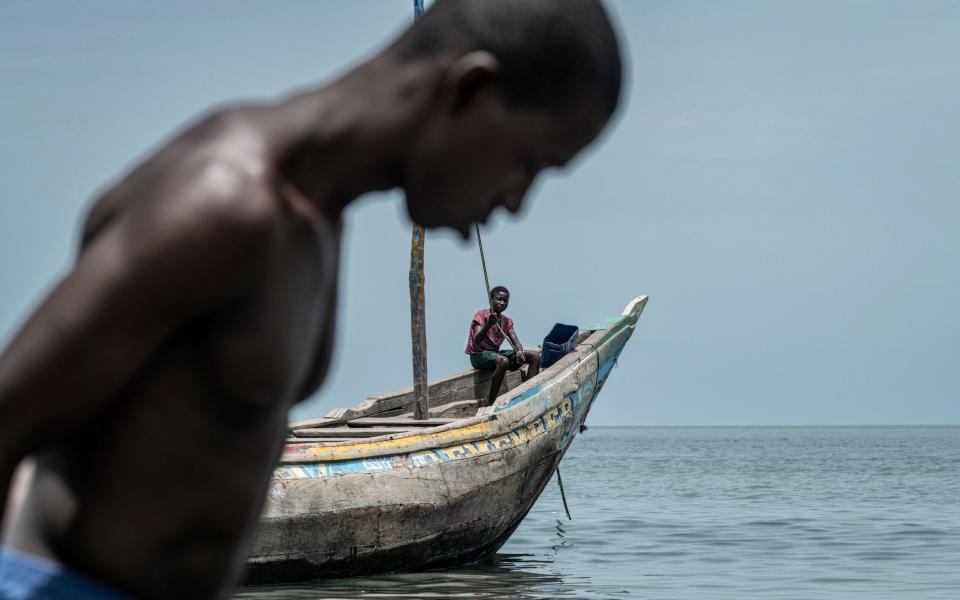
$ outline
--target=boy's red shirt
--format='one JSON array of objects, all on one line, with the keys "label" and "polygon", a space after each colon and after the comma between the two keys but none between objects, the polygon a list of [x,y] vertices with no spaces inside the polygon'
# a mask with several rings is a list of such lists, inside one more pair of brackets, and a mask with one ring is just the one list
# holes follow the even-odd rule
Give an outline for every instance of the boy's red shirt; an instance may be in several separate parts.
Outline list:
[{"label": "boy's red shirt", "polygon": [[492,311],[488,308],[477,311],[470,325],[465,353],[469,355],[476,354],[487,351],[498,351],[505,338],[505,334],[509,335],[514,327],[512,319],[504,314],[500,314],[500,327],[493,326],[489,328],[484,336],[480,339],[479,344],[474,344],[473,333],[473,329],[476,324],[482,328],[489,318]]}]

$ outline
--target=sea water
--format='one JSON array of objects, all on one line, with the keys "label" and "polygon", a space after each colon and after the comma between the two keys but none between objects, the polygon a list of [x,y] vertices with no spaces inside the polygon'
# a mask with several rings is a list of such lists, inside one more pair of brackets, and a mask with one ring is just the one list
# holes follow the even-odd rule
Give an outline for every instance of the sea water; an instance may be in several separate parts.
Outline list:
[{"label": "sea water", "polygon": [[491,562],[453,569],[316,582],[289,587],[243,588],[237,598],[367,598],[388,599],[427,598],[582,599],[621,598],[905,599],[960,598],[960,427],[593,428],[577,437],[560,466],[572,520],[566,519],[556,480],[550,483],[521,526]]}]

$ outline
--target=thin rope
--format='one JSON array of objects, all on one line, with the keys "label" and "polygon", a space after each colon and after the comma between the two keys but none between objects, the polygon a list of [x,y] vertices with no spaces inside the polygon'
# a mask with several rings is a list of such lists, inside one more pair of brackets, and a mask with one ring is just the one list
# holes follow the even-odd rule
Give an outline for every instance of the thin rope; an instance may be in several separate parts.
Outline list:
[{"label": "thin rope", "polygon": [[562,500],[566,515],[569,521],[573,519],[570,513],[565,495],[562,479],[560,473],[559,464],[556,469],[557,479],[559,486]]}]

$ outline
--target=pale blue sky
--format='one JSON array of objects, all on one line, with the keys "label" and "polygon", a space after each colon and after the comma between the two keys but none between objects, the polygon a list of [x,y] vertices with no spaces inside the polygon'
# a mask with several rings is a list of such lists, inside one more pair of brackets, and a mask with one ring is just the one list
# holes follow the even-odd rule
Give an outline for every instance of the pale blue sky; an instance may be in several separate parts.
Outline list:
[{"label": "pale blue sky", "polygon": [[[484,234],[492,280],[513,290],[512,313],[525,344],[534,345],[555,321],[585,323],[618,312],[633,295],[650,294],[650,305],[589,418],[593,424],[960,424],[960,267],[960,1],[654,2],[623,0],[611,4],[628,47],[628,93],[617,126],[570,172],[550,175],[537,187],[520,219],[497,218]],[[81,210],[99,189],[190,118],[226,99],[268,99],[300,86],[322,82],[381,44],[411,19],[411,1],[345,2],[6,2],[0,4],[0,282],[0,339],[7,340],[38,298],[71,261]],[[407,275],[409,227],[398,193],[373,196],[349,210],[337,353],[331,378],[316,398],[294,410],[294,418],[313,416],[404,385],[410,380]],[[428,236],[426,262],[430,373],[438,377],[467,367],[463,349],[469,317],[485,302],[477,249],[443,233]],[[514,261],[518,244],[539,252],[535,266]]]}]

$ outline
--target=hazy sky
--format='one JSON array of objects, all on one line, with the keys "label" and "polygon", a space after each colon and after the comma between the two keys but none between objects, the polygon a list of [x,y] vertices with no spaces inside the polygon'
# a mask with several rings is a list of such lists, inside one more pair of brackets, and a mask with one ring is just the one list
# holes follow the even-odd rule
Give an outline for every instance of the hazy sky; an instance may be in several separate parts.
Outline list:
[{"label": "hazy sky", "polygon": [[[624,0],[612,3],[629,54],[627,93],[616,127],[569,172],[550,174],[539,183],[520,219],[499,217],[484,233],[492,279],[513,290],[511,314],[526,345],[535,345],[555,322],[588,323],[619,312],[634,295],[649,294],[651,303],[589,418],[592,424],[960,424],[960,167],[960,5],[959,1],[651,2]],[[192,117],[227,99],[266,99],[327,79],[376,48],[411,20],[412,1],[344,2],[36,2],[5,0],[0,6],[0,339],[7,340],[33,305],[72,260],[81,212],[96,192]],[[314,416],[408,384],[410,375],[407,276],[410,228],[399,192],[364,199],[348,212],[337,351],[332,375],[317,397],[293,410],[295,418]],[[477,249],[445,233],[428,235],[426,258],[429,373],[436,378],[468,367],[463,350],[469,318],[486,302]],[[515,259],[522,246],[539,256],[533,264]]]}]

